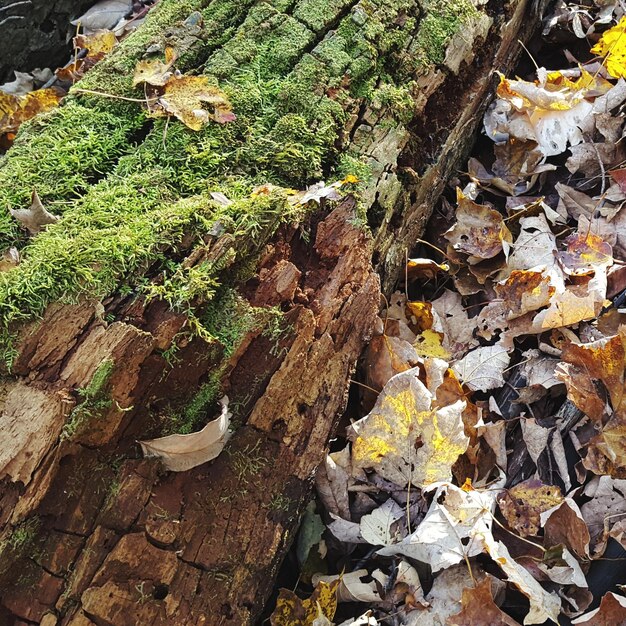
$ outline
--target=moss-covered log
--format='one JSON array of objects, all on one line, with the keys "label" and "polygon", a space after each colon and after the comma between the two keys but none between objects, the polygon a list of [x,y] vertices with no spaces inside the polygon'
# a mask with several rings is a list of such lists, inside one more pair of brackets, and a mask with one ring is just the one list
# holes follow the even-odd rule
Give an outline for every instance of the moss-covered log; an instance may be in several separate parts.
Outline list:
[{"label": "moss-covered log", "polygon": [[[468,147],[490,90],[492,71],[511,68],[519,39],[533,29],[537,17],[526,0],[473,3],[469,0],[185,0],[161,0],[146,23],[85,77],[61,108],[27,124],[0,166],[0,243],[21,249],[22,264],[0,275],[0,327],[3,361],[0,469],[0,604],[8,622],[53,625],[246,624],[258,617],[310,493],[311,481],[345,401],[349,378],[378,311],[380,281],[387,292],[447,180]],[[133,68],[148,48],[163,51],[167,44],[176,48],[180,71],[205,74],[229,96],[238,119],[193,132],[178,122],[149,119],[134,100],[142,94],[132,87]],[[197,429],[213,416],[220,396],[229,395],[236,430],[220,458],[184,473],[168,473],[153,459],[141,459],[135,440]],[[293,205],[288,191],[322,179],[338,181],[350,173],[360,179],[336,205]],[[60,221],[29,239],[7,211],[28,206],[33,188]]]}]

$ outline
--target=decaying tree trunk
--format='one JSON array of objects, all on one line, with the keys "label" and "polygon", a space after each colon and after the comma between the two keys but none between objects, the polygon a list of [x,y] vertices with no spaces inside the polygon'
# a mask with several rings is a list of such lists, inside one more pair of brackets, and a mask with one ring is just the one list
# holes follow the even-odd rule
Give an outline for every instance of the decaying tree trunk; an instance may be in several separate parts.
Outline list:
[{"label": "decaying tree trunk", "polygon": [[[0,602],[6,623],[55,625],[248,624],[259,616],[308,498],[314,475],[345,403],[349,380],[378,313],[380,284],[388,292],[441,191],[470,144],[490,90],[493,70],[510,70],[522,39],[538,20],[526,0],[493,1],[475,6],[467,0],[416,2],[280,0],[270,3],[162,0],[146,24],[86,77],[83,88],[129,97],[133,65],[152,43],[175,45],[181,71],[203,71],[227,90],[239,120],[198,133],[146,120],[136,104],[88,95],[70,98],[60,110],[26,127],[0,167],[0,204],[23,208],[33,187],[61,221],[29,242],[8,217],[0,222],[2,243],[24,247],[22,265],[4,274],[0,297],[7,369],[1,383],[0,450]],[[220,395],[228,395],[236,429],[224,452],[213,462],[182,473],[166,472],[156,459],[142,459],[136,441],[202,425],[215,414]],[[285,187],[354,172],[364,181],[357,193],[294,217],[284,193],[269,186],[249,197],[251,188],[264,181]],[[236,202],[226,209],[209,194],[220,190]]]}]

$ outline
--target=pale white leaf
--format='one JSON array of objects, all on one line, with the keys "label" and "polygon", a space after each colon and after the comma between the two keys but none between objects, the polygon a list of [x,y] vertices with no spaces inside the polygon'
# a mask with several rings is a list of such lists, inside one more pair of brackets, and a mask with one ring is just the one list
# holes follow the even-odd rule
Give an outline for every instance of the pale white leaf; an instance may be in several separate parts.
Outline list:
[{"label": "pale white leaf", "polygon": [[166,468],[171,471],[185,471],[214,459],[221,453],[230,435],[228,430],[231,415],[228,410],[228,399],[225,395],[220,401],[222,408],[221,416],[209,423],[201,430],[194,433],[183,435],[176,434],[146,441],[139,441],[145,457],[157,457],[161,458]]}]

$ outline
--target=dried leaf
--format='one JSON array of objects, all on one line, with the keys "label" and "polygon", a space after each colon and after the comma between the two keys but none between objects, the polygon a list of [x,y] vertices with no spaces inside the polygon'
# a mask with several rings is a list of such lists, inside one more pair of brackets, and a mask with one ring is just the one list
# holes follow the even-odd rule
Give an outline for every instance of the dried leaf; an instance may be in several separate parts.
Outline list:
[{"label": "dried leaf", "polygon": [[399,543],[379,550],[378,554],[386,556],[401,554],[410,558],[429,564],[434,572],[448,568],[470,557],[480,554],[485,551],[484,537],[491,534],[496,491],[492,490],[481,491],[477,490],[466,491],[447,482],[438,486],[427,514],[414,532]]},{"label": "dried leaf", "polygon": [[530,610],[524,621],[524,625],[541,624],[548,619],[557,623],[561,608],[561,600],[555,595],[547,592],[532,576],[527,570],[513,559],[504,543],[500,541],[495,541],[491,535],[487,535],[485,539],[487,551],[496,564],[504,571],[509,582],[513,583],[522,593],[528,597],[530,605]]},{"label": "dried leaf", "polygon": [[162,87],[166,85],[173,75],[172,67],[177,57],[174,47],[166,46],[165,51],[165,62],[158,59],[145,59],[138,62],[135,68],[133,79],[133,87],[141,83],[145,83],[152,86]]},{"label": "dried leaf", "polygon": [[397,534],[392,532],[392,526],[405,515],[404,511],[393,499],[389,498],[379,507],[370,513],[362,517],[360,523],[360,533],[363,539],[372,545],[377,545],[387,546],[397,542]]},{"label": "dried leaf", "polygon": [[461,357],[470,349],[477,345],[477,340],[473,337],[474,326],[470,321],[466,310],[464,309],[461,296],[457,293],[450,290],[444,290],[443,294],[437,299],[432,302],[432,310],[434,315],[433,326],[434,330],[443,334],[443,347],[455,360]]},{"label": "dried leaf", "polygon": [[560,545],[564,545],[580,558],[585,559],[589,558],[590,533],[577,504],[571,498],[567,498],[549,510],[541,512],[541,523],[544,529],[544,545],[548,547]]},{"label": "dried leaf", "polygon": [[39,114],[56,107],[64,95],[63,91],[57,88],[48,88],[34,91],[21,95],[15,95],[4,93],[0,91],[0,134],[17,132],[21,124]]},{"label": "dried leaf", "polygon": [[492,593],[492,582],[490,578],[485,578],[482,582],[473,587],[463,589],[462,602],[462,610],[458,613],[449,617],[446,622],[446,626],[520,626],[519,623],[500,610],[494,601]]},{"label": "dried leaf", "polygon": [[316,626],[321,623],[315,621],[321,616],[328,620],[332,620],[336,611],[337,601],[337,592],[340,582],[339,578],[331,583],[319,582],[309,599],[302,600],[289,589],[280,589],[276,607],[270,618],[271,626]]},{"label": "dried leaf", "polygon": [[414,368],[395,376],[386,384],[373,409],[368,415],[351,426],[349,436],[354,442],[352,448],[352,463],[354,468],[373,469],[381,476],[403,487],[410,482],[416,485],[425,485],[442,480],[450,480],[452,465],[467,448],[469,439],[465,436],[461,416],[466,402],[458,401],[449,406],[438,408],[433,406],[435,397],[419,379],[419,368]]},{"label": "dried leaf", "polygon": [[552,508],[563,501],[563,496],[558,486],[546,485],[536,479],[528,479],[511,488],[502,492],[498,499],[498,505],[510,528],[524,537],[537,536],[541,528],[540,521],[540,514]]},{"label": "dried leaf", "polygon": [[610,75],[616,78],[621,78],[626,77],[626,37],[624,36],[626,31],[626,17],[622,17],[618,24],[604,32],[601,38],[591,49],[591,53],[603,56],[606,68]]},{"label": "dried leaf", "polygon": [[363,582],[362,578],[368,577],[370,573],[365,569],[360,569],[355,571],[338,575],[325,576],[318,574],[313,575],[312,581],[315,586],[321,581],[328,584],[333,583],[338,580],[339,584],[337,592],[337,599],[339,603],[344,602],[380,602],[382,599],[379,590],[380,587],[375,579],[368,582]]},{"label": "dried leaf", "polygon": [[121,19],[132,10],[132,0],[100,0],[84,14],[70,23],[78,27],[78,24],[84,32],[91,32],[103,29],[112,30]]},{"label": "dried leaf", "polygon": [[2,253],[2,255],[0,258],[0,272],[4,272],[14,268],[21,262],[21,258],[18,249],[14,247],[10,247]]},{"label": "dried leaf", "polygon": [[480,347],[469,352],[465,357],[454,364],[452,369],[462,382],[471,389],[484,391],[499,387],[504,384],[503,373],[509,364],[510,358],[507,350],[497,343],[497,345]]},{"label": "dried leaf", "polygon": [[52,214],[47,211],[41,202],[36,190],[33,190],[31,198],[31,206],[27,209],[15,209],[9,208],[11,215],[23,226],[28,230],[30,234],[38,234],[46,225],[56,223],[60,218]]},{"label": "dried leaf", "polygon": [[185,471],[214,459],[221,453],[230,435],[228,430],[231,415],[228,410],[228,399],[225,395],[220,401],[222,408],[221,416],[210,422],[201,430],[194,433],[183,435],[176,434],[146,441],[139,441],[145,457],[158,457],[162,459],[165,467],[169,470],[178,472]]},{"label": "dried leaf", "polygon": [[611,527],[619,520],[626,519],[626,480],[617,480],[607,476],[597,476],[585,487],[584,495],[591,500],[581,505],[581,514],[589,529],[591,551],[594,557],[601,556],[604,552]]},{"label": "dried leaf", "polygon": [[485,205],[479,205],[465,196],[460,189],[457,189],[457,204],[456,217],[457,221],[453,227],[447,231],[444,235],[457,251],[467,254],[476,260],[493,258],[504,250],[508,250],[508,245],[512,240],[511,234],[504,222],[503,217],[499,212]]},{"label": "dried leaf", "polygon": [[572,624],[578,626],[619,626],[626,623],[626,597],[618,595],[612,592],[609,592],[604,595],[598,608],[587,613],[573,620]]},{"label": "dried leaf", "polygon": [[513,270],[507,279],[495,285],[496,294],[503,300],[508,310],[507,319],[513,319],[521,316],[531,311],[535,311],[548,305],[556,289],[551,283],[550,277],[541,271],[525,270]]},{"label": "dried leaf", "polygon": [[566,274],[576,276],[588,275],[598,271],[602,271],[613,264],[612,247],[599,236],[588,230],[582,233],[578,232],[567,237],[564,242],[567,247],[566,251],[559,252],[558,259]]}]

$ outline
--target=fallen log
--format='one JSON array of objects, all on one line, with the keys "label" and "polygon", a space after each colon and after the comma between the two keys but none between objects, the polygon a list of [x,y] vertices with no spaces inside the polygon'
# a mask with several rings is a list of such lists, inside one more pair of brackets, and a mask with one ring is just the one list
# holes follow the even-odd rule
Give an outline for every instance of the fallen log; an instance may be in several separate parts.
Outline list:
[{"label": "fallen log", "polygon": [[[309,497],[312,481],[345,403],[350,378],[378,314],[380,287],[388,294],[446,182],[468,150],[491,89],[493,70],[510,70],[523,40],[538,22],[525,0],[472,4],[469,0],[252,2],[248,0],[161,0],[143,26],[89,73],[60,109],[26,124],[0,167],[0,206],[25,209],[35,188],[46,209],[62,219],[29,239],[6,210],[0,216],[0,243],[21,249],[22,264],[0,275],[0,328],[3,360],[0,469],[0,605],[7,623],[56,625],[249,624],[259,616]],[[228,95],[238,119],[193,132],[174,120],[153,120],[143,112],[132,84],[133,68],[148,49],[160,55],[169,46],[175,49],[180,72],[205,74]],[[217,460],[180,473],[167,472],[157,459],[142,459],[137,440],[199,429],[217,413],[217,400],[228,395],[234,434]],[[340,201],[293,204],[288,191],[322,179],[346,181]]]}]

